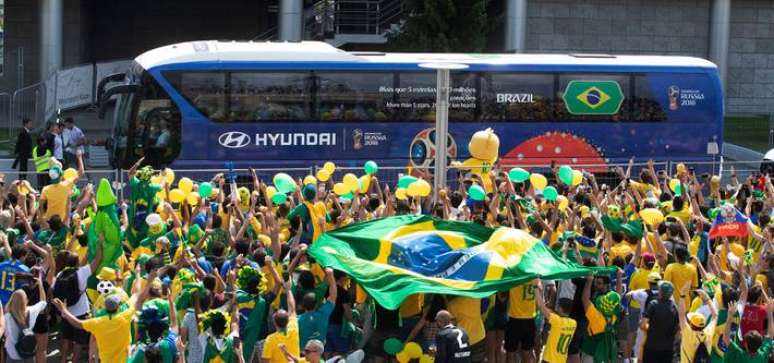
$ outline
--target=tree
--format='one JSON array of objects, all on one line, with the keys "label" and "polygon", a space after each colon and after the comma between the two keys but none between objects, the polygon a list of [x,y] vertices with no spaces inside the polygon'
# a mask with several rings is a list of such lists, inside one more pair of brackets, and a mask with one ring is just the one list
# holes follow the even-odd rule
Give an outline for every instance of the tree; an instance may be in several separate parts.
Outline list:
[{"label": "tree", "polygon": [[487,6],[488,0],[408,0],[406,5],[408,9],[406,19],[398,30],[387,34],[388,42],[388,47],[395,51],[448,52],[481,52],[486,45],[487,37],[494,28],[495,22],[487,17]]}]

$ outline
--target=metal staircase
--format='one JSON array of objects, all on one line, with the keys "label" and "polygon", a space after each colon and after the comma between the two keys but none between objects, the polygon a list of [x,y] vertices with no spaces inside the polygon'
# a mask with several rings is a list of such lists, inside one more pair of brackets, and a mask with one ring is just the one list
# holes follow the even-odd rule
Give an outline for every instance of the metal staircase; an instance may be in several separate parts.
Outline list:
[{"label": "metal staircase", "polygon": [[[347,44],[384,44],[387,40],[387,32],[399,30],[405,10],[405,0],[319,0],[304,9],[304,39],[325,41],[337,48]],[[274,26],[253,38],[253,40],[277,40],[278,28]]]}]

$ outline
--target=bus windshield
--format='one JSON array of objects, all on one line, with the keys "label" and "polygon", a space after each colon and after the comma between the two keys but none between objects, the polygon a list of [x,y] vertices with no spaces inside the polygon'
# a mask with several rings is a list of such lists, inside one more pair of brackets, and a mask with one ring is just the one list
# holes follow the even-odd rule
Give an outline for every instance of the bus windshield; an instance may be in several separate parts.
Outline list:
[{"label": "bus windshield", "polygon": [[179,110],[166,92],[148,72],[143,71],[136,80],[142,85],[139,93],[127,93],[120,95],[115,109],[114,132],[115,147],[114,154],[114,161],[117,166],[124,168],[128,168],[140,158],[145,157],[145,163],[156,168],[160,168],[170,164],[178,155],[180,151],[181,120]]}]

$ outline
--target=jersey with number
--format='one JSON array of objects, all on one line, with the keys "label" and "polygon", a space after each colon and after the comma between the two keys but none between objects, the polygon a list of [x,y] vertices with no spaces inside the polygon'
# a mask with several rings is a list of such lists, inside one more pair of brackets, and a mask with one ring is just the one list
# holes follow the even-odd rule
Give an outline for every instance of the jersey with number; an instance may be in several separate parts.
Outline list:
[{"label": "jersey with number", "polygon": [[535,296],[536,290],[536,285],[535,281],[531,281],[531,282],[512,288],[509,294],[509,317],[516,319],[531,319],[536,317],[537,311]]},{"label": "jersey with number", "polygon": [[550,363],[563,363],[567,361],[568,349],[577,325],[575,320],[568,317],[562,317],[552,312],[548,319],[550,326],[546,344],[545,343],[542,361]]},{"label": "jersey with number", "polygon": [[436,336],[436,354],[434,362],[439,363],[464,363],[471,362],[471,350],[467,333],[463,330],[450,324],[441,329]]}]

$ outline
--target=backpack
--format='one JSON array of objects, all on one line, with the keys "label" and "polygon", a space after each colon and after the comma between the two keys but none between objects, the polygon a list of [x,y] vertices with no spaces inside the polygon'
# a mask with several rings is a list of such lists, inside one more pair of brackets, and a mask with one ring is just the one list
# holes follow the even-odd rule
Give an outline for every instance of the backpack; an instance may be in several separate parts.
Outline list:
[{"label": "backpack", "polygon": [[653,291],[649,289],[645,291],[647,295],[644,305],[644,309],[647,310],[647,308],[650,304],[650,303],[658,298],[657,294]]},{"label": "backpack", "polygon": [[[37,349],[37,341],[35,335],[32,330],[27,328],[27,324],[20,324],[14,317],[14,321],[17,325],[19,331],[16,342],[14,347],[19,355],[23,359],[31,358],[35,357]],[[26,319],[28,322],[29,318],[29,314],[27,314]]]},{"label": "backpack", "polygon": [[67,268],[61,272],[60,276],[56,280],[53,291],[53,296],[63,301],[68,307],[77,303],[82,295],[82,292],[79,287],[79,283],[76,269],[72,268]]},{"label": "backpack", "polygon": [[697,348],[696,352],[694,354],[693,361],[691,362],[698,363],[705,363],[710,362],[710,355],[706,347],[706,346],[704,341],[705,340],[709,337],[704,337],[704,340],[703,340],[702,340]]}]

